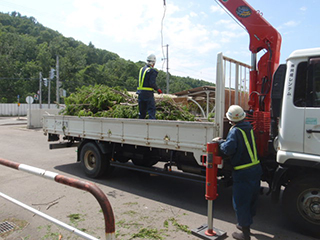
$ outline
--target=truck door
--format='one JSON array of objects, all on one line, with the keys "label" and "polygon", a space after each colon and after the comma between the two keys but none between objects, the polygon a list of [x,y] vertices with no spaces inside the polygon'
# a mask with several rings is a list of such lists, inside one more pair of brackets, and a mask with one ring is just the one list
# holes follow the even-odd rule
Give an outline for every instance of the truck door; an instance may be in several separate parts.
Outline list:
[{"label": "truck door", "polygon": [[308,68],[307,86],[306,87],[307,91],[306,96],[305,119],[305,130],[304,145],[304,149],[305,153],[310,154],[320,155],[320,57],[316,57],[318,58],[313,58],[309,59]]}]

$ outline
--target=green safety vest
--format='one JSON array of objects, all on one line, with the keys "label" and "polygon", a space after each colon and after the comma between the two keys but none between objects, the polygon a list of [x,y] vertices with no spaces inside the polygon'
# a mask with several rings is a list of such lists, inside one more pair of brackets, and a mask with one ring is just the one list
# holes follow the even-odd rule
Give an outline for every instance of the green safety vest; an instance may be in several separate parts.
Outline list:
[{"label": "green safety vest", "polygon": [[247,148],[249,155],[251,159],[251,163],[246,164],[234,167],[234,170],[239,170],[244,169],[258,164],[261,162],[258,160],[256,146],[254,136],[252,128],[250,132],[251,134],[253,149],[253,153],[251,147],[245,132],[241,129],[237,127],[235,128],[239,129],[243,136],[245,144]]},{"label": "green safety vest", "polygon": [[143,66],[140,70],[139,75],[139,85],[137,89],[138,90],[143,90],[152,91],[155,89],[148,87],[143,87],[143,85],[146,73],[147,73],[150,68],[151,67],[146,68],[144,72],[143,70],[144,68]]}]

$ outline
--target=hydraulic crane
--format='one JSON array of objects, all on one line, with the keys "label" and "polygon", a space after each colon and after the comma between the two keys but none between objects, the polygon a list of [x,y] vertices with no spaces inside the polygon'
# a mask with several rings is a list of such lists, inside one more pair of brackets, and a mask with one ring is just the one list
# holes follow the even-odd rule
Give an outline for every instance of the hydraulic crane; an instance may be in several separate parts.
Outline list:
[{"label": "hydraulic crane", "polygon": [[[255,10],[244,0],[218,0],[246,29],[249,33],[250,39],[249,50],[252,52],[249,90],[249,108],[248,120],[252,122],[256,138],[258,153],[260,157],[268,156],[268,144],[270,137],[270,131],[271,115],[270,116],[272,78],[279,64],[281,43],[281,34],[271,25],[265,20],[260,12]],[[260,58],[257,64],[257,53],[263,50],[266,51]]]}]

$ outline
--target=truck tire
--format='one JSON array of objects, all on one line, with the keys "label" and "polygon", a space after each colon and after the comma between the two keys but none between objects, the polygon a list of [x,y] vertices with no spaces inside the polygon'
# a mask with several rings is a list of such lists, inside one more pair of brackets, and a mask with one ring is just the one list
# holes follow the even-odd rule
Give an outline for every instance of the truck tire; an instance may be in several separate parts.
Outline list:
[{"label": "truck tire", "polygon": [[289,220],[291,220],[296,226],[302,230],[304,234],[309,234],[316,237],[320,237],[320,178],[316,176],[306,176],[306,178],[302,178],[296,179],[289,183],[285,190],[283,194],[283,202],[284,210]]},{"label": "truck tire", "polygon": [[101,153],[100,149],[99,149],[95,143],[91,142],[87,142],[81,149],[80,156],[81,165],[86,175],[91,178],[98,178],[105,174],[108,168],[110,163],[105,155]]}]

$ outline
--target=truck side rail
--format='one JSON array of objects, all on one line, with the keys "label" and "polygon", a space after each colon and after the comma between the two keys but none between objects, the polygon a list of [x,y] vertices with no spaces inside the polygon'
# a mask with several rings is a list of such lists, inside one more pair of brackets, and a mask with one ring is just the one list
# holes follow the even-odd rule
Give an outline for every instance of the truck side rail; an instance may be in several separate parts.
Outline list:
[{"label": "truck side rail", "polygon": [[127,144],[173,150],[192,152],[199,165],[201,165],[201,155],[206,154],[206,144],[214,138],[218,136],[217,124],[210,122],[193,122],[179,121],[157,120],[126,119],[120,118],[81,117],[73,116],[51,115],[43,117],[43,130],[45,134],[49,133],[72,137]]},{"label": "truck side rail", "polygon": [[231,58],[224,56],[221,52],[217,54],[216,77],[216,88],[215,111],[215,121],[219,128],[219,136],[224,136],[223,128],[225,113],[229,106],[235,104],[240,105],[244,109],[248,109],[249,93],[249,77],[251,66],[244,63]]}]

